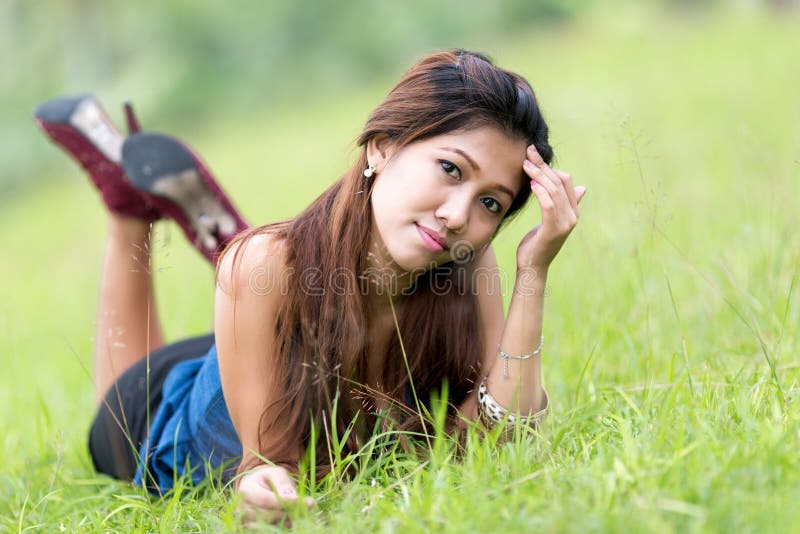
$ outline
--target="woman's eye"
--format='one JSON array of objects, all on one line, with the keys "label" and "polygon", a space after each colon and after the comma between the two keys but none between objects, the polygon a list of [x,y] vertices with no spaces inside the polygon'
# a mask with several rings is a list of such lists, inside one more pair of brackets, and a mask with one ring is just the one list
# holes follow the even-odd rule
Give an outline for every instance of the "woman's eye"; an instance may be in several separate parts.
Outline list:
[{"label": "woman's eye", "polygon": [[495,214],[499,214],[502,210],[502,205],[496,200],[490,197],[485,197],[480,200],[486,206],[489,211]]},{"label": "woman's eye", "polygon": [[460,169],[456,165],[449,161],[445,160],[439,160],[440,165],[445,172],[457,180],[461,180],[461,173]]}]

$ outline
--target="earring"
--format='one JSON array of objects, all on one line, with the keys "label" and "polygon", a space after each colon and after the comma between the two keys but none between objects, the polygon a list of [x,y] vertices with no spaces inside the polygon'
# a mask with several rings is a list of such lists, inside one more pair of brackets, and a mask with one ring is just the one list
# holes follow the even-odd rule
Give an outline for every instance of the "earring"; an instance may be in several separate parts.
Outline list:
[{"label": "earring", "polygon": [[374,165],[369,165],[363,172],[364,177],[366,178],[370,178],[374,175],[376,168]]}]

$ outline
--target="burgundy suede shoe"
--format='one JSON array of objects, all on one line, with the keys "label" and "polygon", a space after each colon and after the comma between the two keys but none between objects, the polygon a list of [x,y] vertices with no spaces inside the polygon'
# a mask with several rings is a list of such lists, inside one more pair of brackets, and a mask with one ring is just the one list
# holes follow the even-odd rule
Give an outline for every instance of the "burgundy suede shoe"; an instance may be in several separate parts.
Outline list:
[{"label": "burgundy suede shoe", "polygon": [[40,104],[34,111],[34,119],[49,137],[80,164],[88,173],[92,181],[99,191],[105,204],[110,211],[120,215],[144,220],[150,222],[160,219],[161,215],[150,202],[148,198],[133,187],[126,178],[121,163],[121,152],[123,137],[112,123],[97,101],[90,94],[81,96],[56,98]]},{"label": "burgundy suede shoe", "polygon": [[189,147],[174,138],[157,133],[141,132],[126,138],[122,147],[122,163],[126,174],[133,186],[148,196],[150,201],[161,214],[176,221],[195,248],[214,264],[224,248],[235,235],[249,227],[248,223],[243,219],[201,160]]}]

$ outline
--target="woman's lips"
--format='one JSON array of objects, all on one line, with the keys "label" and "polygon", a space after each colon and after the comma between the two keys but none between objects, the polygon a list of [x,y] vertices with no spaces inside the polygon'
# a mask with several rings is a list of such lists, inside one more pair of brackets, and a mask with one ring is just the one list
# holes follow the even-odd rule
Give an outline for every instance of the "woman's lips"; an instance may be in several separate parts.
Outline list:
[{"label": "woman's lips", "polygon": [[430,250],[436,252],[440,252],[446,248],[446,241],[442,238],[434,231],[417,223],[417,229],[423,241]]}]

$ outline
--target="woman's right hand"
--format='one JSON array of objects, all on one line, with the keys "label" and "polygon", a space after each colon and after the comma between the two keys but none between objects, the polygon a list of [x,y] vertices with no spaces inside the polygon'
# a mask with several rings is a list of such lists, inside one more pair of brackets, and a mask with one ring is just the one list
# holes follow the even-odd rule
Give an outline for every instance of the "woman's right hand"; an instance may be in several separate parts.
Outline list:
[{"label": "woman's right hand", "polygon": [[[245,521],[252,521],[260,518],[275,522],[285,518],[285,509],[295,506],[298,500],[295,481],[290,477],[288,472],[284,467],[263,465],[249,471],[240,478],[238,491],[242,496],[242,503]],[[315,501],[310,497],[305,497],[303,502],[308,507],[315,506]]]}]

